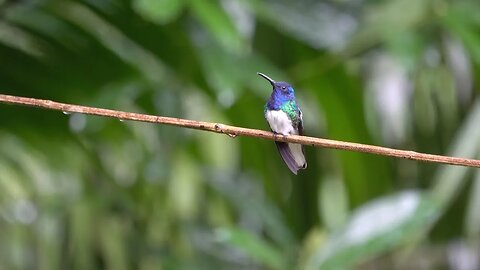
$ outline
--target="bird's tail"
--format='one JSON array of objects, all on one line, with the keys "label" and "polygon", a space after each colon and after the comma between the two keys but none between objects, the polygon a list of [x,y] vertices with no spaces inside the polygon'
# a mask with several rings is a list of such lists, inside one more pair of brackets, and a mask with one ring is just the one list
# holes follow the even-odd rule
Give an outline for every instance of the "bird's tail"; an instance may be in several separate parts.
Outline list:
[{"label": "bird's tail", "polygon": [[306,162],[303,150],[303,146],[299,144],[294,144],[275,141],[276,145],[279,152],[282,158],[290,170],[296,175],[299,169],[305,169],[307,166],[307,162]]}]

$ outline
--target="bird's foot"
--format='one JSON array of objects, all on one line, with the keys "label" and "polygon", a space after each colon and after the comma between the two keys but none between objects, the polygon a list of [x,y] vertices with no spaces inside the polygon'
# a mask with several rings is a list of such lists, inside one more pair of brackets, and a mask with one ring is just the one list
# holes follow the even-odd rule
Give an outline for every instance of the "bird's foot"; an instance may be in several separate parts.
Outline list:
[{"label": "bird's foot", "polygon": [[278,138],[280,136],[284,138],[286,138],[289,136],[286,134],[278,133],[274,131],[272,131],[274,135],[275,138]]}]

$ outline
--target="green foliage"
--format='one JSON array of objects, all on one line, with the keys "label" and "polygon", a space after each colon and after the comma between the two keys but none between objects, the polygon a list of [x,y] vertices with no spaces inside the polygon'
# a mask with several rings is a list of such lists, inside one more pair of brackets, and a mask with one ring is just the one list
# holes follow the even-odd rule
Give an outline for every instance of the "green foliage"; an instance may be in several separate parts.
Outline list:
[{"label": "green foliage", "polygon": [[[317,250],[308,263],[306,269],[345,269],[351,267],[353,263],[367,259],[371,256],[390,249],[394,246],[413,237],[426,226],[428,226],[432,219],[434,214],[438,211],[438,206],[434,201],[423,194],[409,191],[385,198],[375,200],[356,210],[352,215],[348,223],[328,240],[322,249]],[[375,222],[371,222],[377,217],[383,217]]]},{"label": "green foliage", "polygon": [[[308,169],[294,177],[283,164],[272,142],[250,138],[235,138],[198,131],[0,104],[0,269],[336,269],[361,268],[378,269],[459,268],[454,257],[470,253],[479,262],[480,230],[480,176],[470,168],[435,165],[350,152],[306,147]],[[297,1],[78,0],[5,1],[0,1],[0,93],[144,113],[234,124],[246,127],[267,129],[262,110],[271,87],[255,73],[260,70],[275,79],[292,83],[304,116],[306,135],[478,159],[480,146],[480,108],[477,91],[480,75],[480,5],[477,0]],[[462,254],[452,251],[459,242],[463,248]]]}]

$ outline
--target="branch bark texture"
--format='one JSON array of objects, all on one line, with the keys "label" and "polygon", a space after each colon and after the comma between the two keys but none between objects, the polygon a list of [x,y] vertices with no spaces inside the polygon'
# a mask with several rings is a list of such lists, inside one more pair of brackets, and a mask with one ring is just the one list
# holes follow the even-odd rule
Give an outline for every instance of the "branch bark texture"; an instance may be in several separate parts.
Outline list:
[{"label": "branch bark texture", "polygon": [[313,137],[293,135],[287,136],[278,135],[266,131],[254,129],[233,126],[217,123],[190,120],[184,119],[135,113],[92,107],[69,104],[47,100],[6,95],[0,94],[0,103],[16,105],[23,105],[61,111],[67,113],[80,113],[84,114],[115,118],[122,120],[136,121],[170,125],[186,128],[195,129],[225,134],[231,137],[241,136],[245,136],[277,141],[307,145],[318,147],[330,148],[358,152],[401,158],[420,161],[462,166],[475,167],[480,167],[480,160],[469,159],[463,158],[428,154],[412,151],[395,149],[370,145],[325,139]]}]

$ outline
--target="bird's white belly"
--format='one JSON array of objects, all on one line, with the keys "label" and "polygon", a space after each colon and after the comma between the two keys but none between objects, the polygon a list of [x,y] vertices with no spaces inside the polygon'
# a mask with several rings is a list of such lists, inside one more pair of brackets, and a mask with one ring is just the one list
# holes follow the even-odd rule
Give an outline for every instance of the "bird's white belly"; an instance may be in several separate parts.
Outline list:
[{"label": "bird's white belly", "polygon": [[271,110],[273,111],[268,111],[266,112],[265,117],[270,126],[271,130],[277,133],[285,135],[296,134],[298,134],[297,130],[293,128],[292,122],[286,113],[280,110],[274,111],[276,110]]}]

